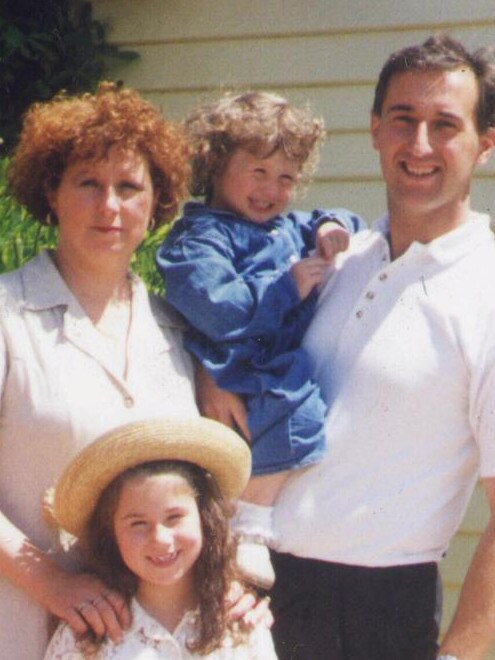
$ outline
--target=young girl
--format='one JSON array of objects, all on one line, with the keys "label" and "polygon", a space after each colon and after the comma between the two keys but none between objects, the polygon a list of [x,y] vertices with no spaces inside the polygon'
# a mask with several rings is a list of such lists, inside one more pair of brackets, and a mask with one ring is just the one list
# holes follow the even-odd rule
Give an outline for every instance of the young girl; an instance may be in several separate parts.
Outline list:
[{"label": "young girl", "polygon": [[[53,498],[52,517],[62,529],[77,537],[86,564],[110,589],[121,593],[131,608],[132,623],[120,643],[115,644],[107,638],[97,639],[89,634],[79,639],[65,622],[59,626],[45,655],[45,660],[94,658],[127,660],[141,658],[149,660],[205,657],[217,660],[277,659],[267,627],[259,626],[248,634],[227,621],[227,592],[234,575],[228,524],[230,500],[238,496],[246,484],[250,469],[249,448],[237,434],[219,423],[203,418],[190,420],[176,419],[139,422],[120,427],[99,438],[70,463],[56,485]],[[103,597],[79,604],[77,610],[84,621],[91,624],[107,604]]]},{"label": "young girl", "polygon": [[275,94],[252,92],[234,96],[228,95],[194,112],[184,123],[194,148],[192,194],[205,197],[205,203],[187,203],[182,220],[176,223],[158,253],[157,263],[166,283],[166,298],[190,323],[186,346],[200,361],[219,386],[245,397],[253,459],[253,477],[238,509],[234,526],[243,542],[239,545],[238,564],[245,578],[267,589],[275,579],[265,543],[277,547],[271,528],[272,504],[291,469],[306,467],[320,460],[325,449],[324,419],[326,408],[316,384],[311,378],[311,370],[305,351],[299,346],[315,308],[318,287],[336,253],[347,248],[349,236],[363,225],[358,217],[345,210],[285,213],[295,186],[312,171],[323,132],[322,124],[305,110],[296,108]]}]

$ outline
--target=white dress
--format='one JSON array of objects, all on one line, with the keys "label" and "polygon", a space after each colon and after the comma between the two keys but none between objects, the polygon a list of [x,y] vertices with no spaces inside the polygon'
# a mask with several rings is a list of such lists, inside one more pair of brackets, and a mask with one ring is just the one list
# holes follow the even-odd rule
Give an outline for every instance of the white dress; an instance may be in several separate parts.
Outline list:
[{"label": "white dress", "polygon": [[105,642],[94,655],[86,656],[80,649],[70,627],[63,622],[56,631],[45,656],[45,660],[84,660],[89,657],[93,660],[190,660],[204,658],[211,660],[277,660],[270,631],[263,625],[257,626],[251,633],[246,641],[236,646],[232,644],[232,639],[227,636],[222,646],[205,656],[190,652],[187,648],[187,642],[194,635],[195,625],[195,615],[191,612],[186,614],[172,634],[143,610],[137,601],[133,600],[131,604],[132,624],[121,643]]},{"label": "white dress", "polygon": [[[192,382],[192,365],[183,349],[179,324],[160,302],[148,294],[142,282],[132,275],[132,317],[129,335],[127,380],[115,372],[108,354],[106,341],[93,325],[60,276],[49,254],[44,252],[20,269],[0,277],[0,390],[2,394],[0,410],[0,510],[44,551],[54,546],[55,536],[41,518],[41,503],[43,494],[77,452],[97,436],[113,427],[135,420],[172,414],[197,415]],[[0,659],[37,660],[43,658],[47,643],[47,612],[4,579],[0,577]]]}]

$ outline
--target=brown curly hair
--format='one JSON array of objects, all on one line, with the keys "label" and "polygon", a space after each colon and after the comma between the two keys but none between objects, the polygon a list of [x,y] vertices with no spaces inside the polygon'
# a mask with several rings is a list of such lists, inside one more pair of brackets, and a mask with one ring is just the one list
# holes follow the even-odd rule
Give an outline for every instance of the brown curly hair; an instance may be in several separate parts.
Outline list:
[{"label": "brown curly hair", "polygon": [[478,132],[483,133],[495,125],[495,51],[493,47],[480,49],[472,53],[465,48],[461,42],[446,33],[441,32],[430,36],[423,44],[406,47],[391,54],[381,70],[375,90],[372,112],[376,115],[380,116],[391,79],[397,74],[413,72],[418,73],[434,71],[451,71],[464,68],[471,69],[477,81],[479,92],[476,108],[476,121]]},{"label": "brown curly hair", "polygon": [[[203,533],[203,547],[194,567],[194,587],[199,603],[198,636],[189,646],[190,650],[205,654],[218,647],[228,628],[226,596],[231,583],[235,579],[234,544],[229,531],[229,519],[232,513],[231,507],[223,498],[214,478],[202,468],[190,463],[179,461],[162,460],[141,464],[124,471],[108,485],[101,495],[83,534],[79,540],[88,568],[111,588],[120,592],[128,603],[137,591],[138,579],[127,567],[121,558],[114,532],[114,518],[123,484],[133,477],[163,474],[179,475],[185,479],[196,499]],[[230,630],[236,643],[245,637],[238,631]],[[96,646],[100,642],[91,637],[85,640]]]},{"label": "brown curly hair", "polygon": [[195,196],[205,196],[208,203],[212,195],[212,186],[213,176],[222,173],[236,148],[242,147],[258,157],[263,158],[270,156],[279,149],[283,150],[288,158],[298,161],[301,168],[301,176],[307,180],[314,171],[317,163],[319,147],[324,137],[323,121],[312,116],[308,109],[294,107],[283,97],[267,92],[250,91],[240,94],[227,93],[218,100],[200,107],[191,113],[183,123],[193,148],[191,193]]},{"label": "brown curly hair", "polygon": [[47,198],[47,192],[58,188],[63,174],[68,165],[80,160],[98,161],[104,158],[113,145],[142,154],[148,162],[154,189],[159,191],[155,220],[158,225],[173,219],[180,203],[186,195],[190,172],[190,151],[182,129],[177,125],[165,119],[158,110],[133,90],[120,88],[114,83],[102,82],[95,94],[86,93],[76,96],[69,96],[62,92],[47,102],[33,104],[25,116],[19,143],[14,152],[8,171],[8,182],[15,197],[38,220],[44,223],[50,208]]}]

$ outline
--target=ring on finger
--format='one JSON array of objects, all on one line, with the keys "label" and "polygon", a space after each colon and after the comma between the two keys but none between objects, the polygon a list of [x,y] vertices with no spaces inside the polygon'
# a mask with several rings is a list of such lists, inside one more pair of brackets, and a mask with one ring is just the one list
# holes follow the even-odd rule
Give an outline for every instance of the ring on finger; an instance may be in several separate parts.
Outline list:
[{"label": "ring on finger", "polygon": [[91,606],[93,604],[90,602],[83,602],[82,604],[78,605],[75,606],[76,611],[82,613],[84,609]]},{"label": "ring on finger", "polygon": [[101,595],[91,600],[91,604],[94,606],[96,606],[105,599],[105,596]]}]

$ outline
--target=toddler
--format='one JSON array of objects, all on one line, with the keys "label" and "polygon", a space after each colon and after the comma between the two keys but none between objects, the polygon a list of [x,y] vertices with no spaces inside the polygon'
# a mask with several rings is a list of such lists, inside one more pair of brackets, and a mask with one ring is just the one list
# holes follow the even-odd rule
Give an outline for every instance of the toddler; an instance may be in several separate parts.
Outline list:
[{"label": "toddler", "polygon": [[221,387],[243,396],[246,405],[252,450],[253,476],[239,504],[234,525],[239,536],[238,565],[247,580],[268,589],[275,580],[266,544],[276,546],[271,526],[272,505],[290,470],[306,467],[320,460],[325,450],[324,416],[327,410],[317,385],[312,379],[307,355],[300,345],[315,308],[318,289],[336,253],[348,247],[349,236],[362,226],[361,218],[345,210],[316,210],[310,213],[286,211],[295,188],[313,170],[323,133],[322,122],[303,109],[294,108],[282,97],[264,92],[250,92],[235,96],[228,95],[195,111],[184,123],[193,147],[192,195],[204,197],[204,203],[187,203],[183,216],[173,227],[157,254],[157,265],[165,280],[166,298],[187,320],[186,346]]}]

